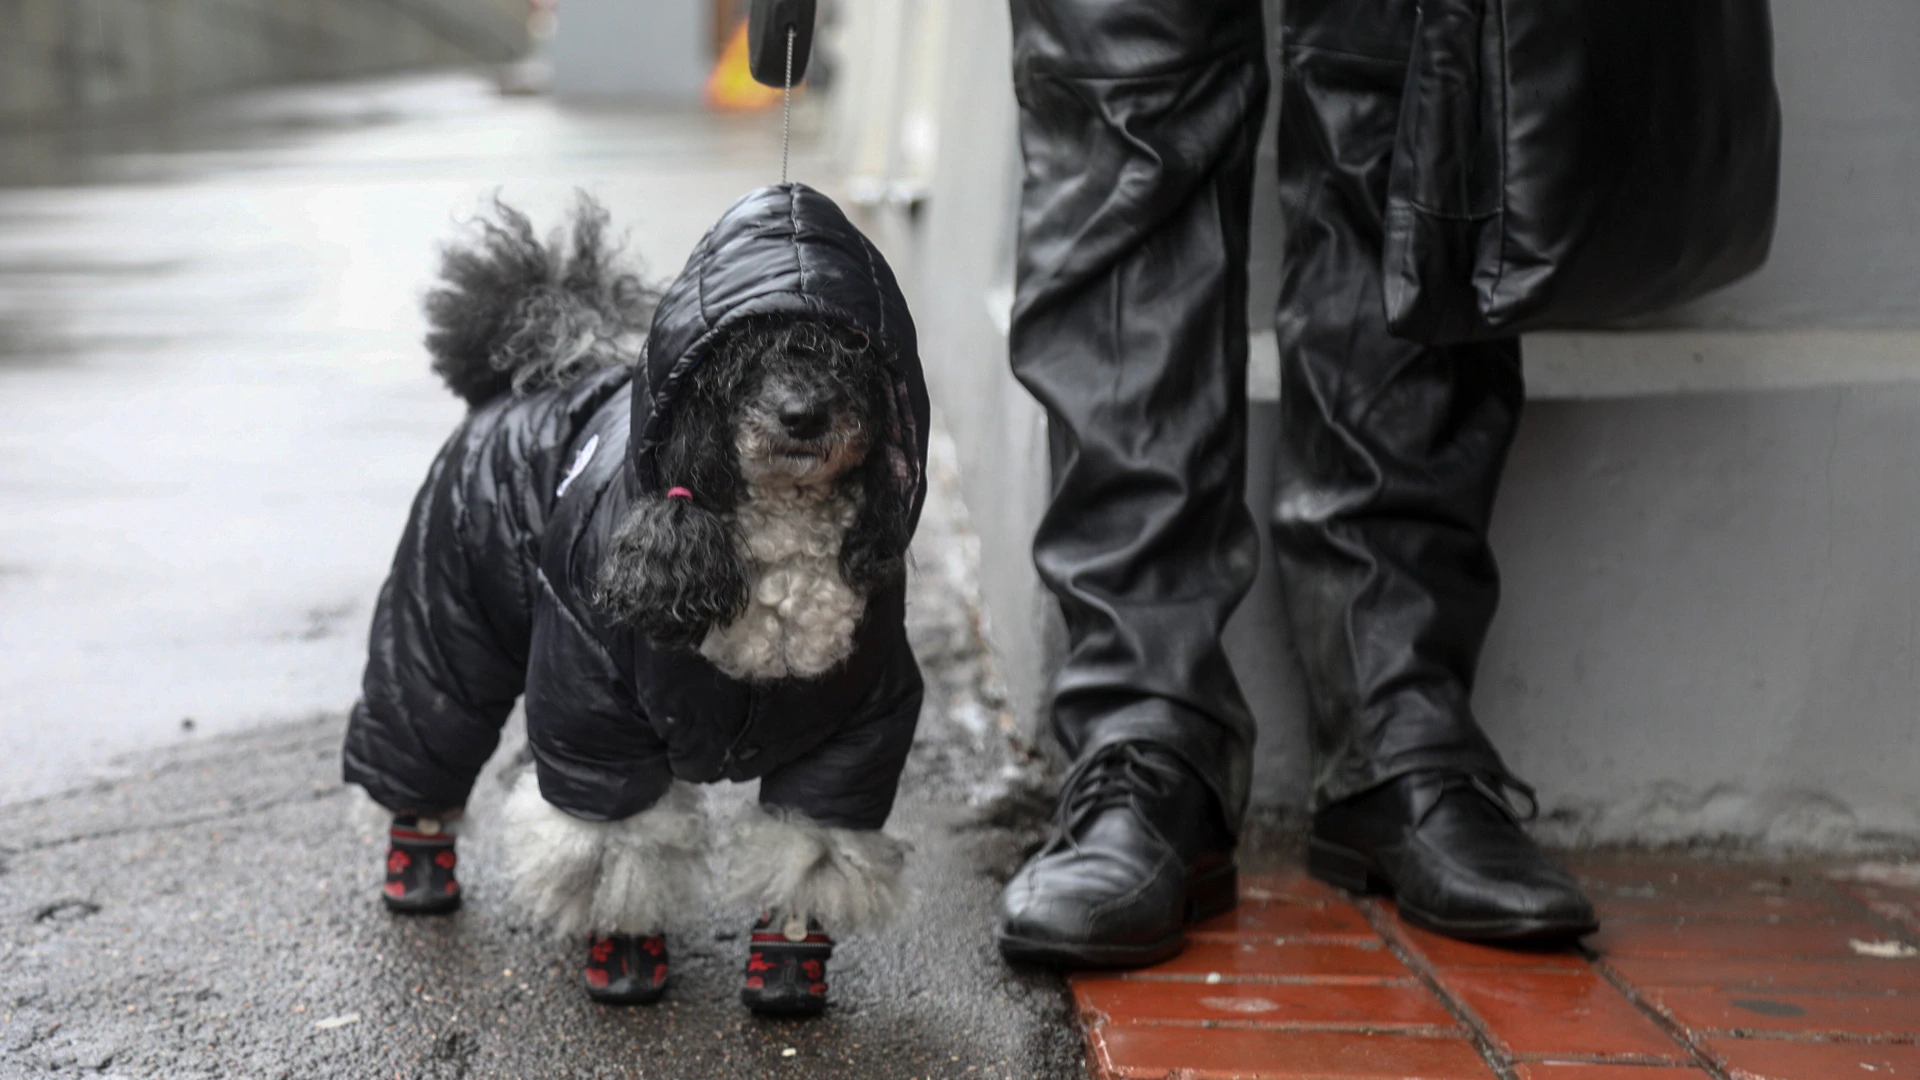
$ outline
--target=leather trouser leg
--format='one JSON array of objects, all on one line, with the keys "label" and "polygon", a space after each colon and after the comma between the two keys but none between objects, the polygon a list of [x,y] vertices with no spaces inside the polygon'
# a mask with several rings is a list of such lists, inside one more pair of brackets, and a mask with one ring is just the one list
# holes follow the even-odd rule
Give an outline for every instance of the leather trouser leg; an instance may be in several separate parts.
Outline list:
[{"label": "leather trouser leg", "polygon": [[1394,338],[1384,324],[1380,269],[1387,180],[1416,7],[1415,0],[1288,0],[1279,140],[1280,190],[1287,240],[1277,325],[1281,359],[1282,419],[1273,533],[1292,630],[1312,698],[1316,809],[1415,770],[1432,768],[1505,774],[1500,758],[1472,717],[1469,698],[1480,651],[1498,599],[1498,575],[1486,536],[1493,501],[1524,398],[1517,340],[1438,348]]},{"label": "leather trouser leg", "polygon": [[1069,654],[1053,688],[1052,721],[1062,744],[1077,759],[1116,741],[1162,744],[1190,764],[1218,795],[1228,823],[1236,829],[1248,796],[1253,721],[1220,643],[1221,630],[1253,580],[1258,561],[1255,526],[1244,504],[1247,246],[1253,162],[1266,100],[1265,34],[1260,0],[1012,0],[1016,84],[1024,162],[1017,291],[1010,339],[1013,371],[1048,412],[1054,492],[1033,544],[1038,572],[1060,602],[1069,635]]}]

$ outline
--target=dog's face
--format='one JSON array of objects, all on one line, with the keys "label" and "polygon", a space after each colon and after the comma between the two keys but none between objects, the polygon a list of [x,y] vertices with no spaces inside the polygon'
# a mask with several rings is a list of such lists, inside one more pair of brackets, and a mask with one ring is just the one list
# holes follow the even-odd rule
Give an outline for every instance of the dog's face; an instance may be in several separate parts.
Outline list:
[{"label": "dog's face", "polygon": [[675,407],[671,436],[659,449],[662,480],[690,488],[705,505],[727,512],[753,488],[824,487],[842,482],[860,483],[860,468],[874,442],[890,384],[881,363],[860,334],[815,322],[771,320],[748,324],[723,341],[699,368]]},{"label": "dog's face", "polygon": [[909,539],[910,495],[895,483],[883,444],[892,406],[893,378],[883,358],[862,333],[813,321],[768,318],[738,328],[705,359],[675,402],[669,437],[659,447],[657,458],[661,488],[686,488],[692,498],[651,497],[637,504],[618,532],[601,576],[600,597],[605,609],[659,644],[691,648],[716,626],[726,626],[745,612],[757,568],[745,553],[733,512],[747,500],[795,492],[842,501],[856,509],[839,545],[838,572],[845,584],[862,596],[899,576]]},{"label": "dog's face", "polygon": [[732,443],[742,478],[750,488],[800,487],[819,488],[839,482],[864,460],[871,447],[875,405],[859,354],[819,327],[804,324],[811,332],[778,335],[742,359],[738,372],[739,390],[731,396]]}]

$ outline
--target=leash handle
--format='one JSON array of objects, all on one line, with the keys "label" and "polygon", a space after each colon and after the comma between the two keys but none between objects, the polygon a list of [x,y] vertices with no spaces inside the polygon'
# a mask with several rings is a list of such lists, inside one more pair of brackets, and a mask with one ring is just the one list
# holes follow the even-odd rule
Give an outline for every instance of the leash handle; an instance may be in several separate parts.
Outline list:
[{"label": "leash handle", "polygon": [[766,86],[790,90],[791,85],[805,77],[813,41],[817,0],[752,0],[748,17],[748,44],[750,72],[755,80]]}]

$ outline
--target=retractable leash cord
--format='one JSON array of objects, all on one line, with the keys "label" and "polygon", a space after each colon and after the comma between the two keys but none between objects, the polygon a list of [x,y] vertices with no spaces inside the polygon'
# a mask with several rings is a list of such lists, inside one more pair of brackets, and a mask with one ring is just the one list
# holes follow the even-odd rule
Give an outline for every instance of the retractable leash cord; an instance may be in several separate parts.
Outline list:
[{"label": "retractable leash cord", "polygon": [[[817,0],[752,0],[748,18],[749,71],[756,82],[783,90],[782,157],[781,185],[787,184],[789,177],[791,111],[791,92],[795,79],[804,77],[811,48]],[[667,500],[695,501],[694,491],[684,486],[672,486],[664,493]],[[561,486],[561,494],[584,465],[578,461]],[[582,454],[590,457],[591,444]]]},{"label": "retractable leash cord", "polygon": [[790,133],[792,76],[794,42],[798,31],[789,27],[786,37],[786,59],[783,92],[782,165],[781,184],[786,185],[789,178]]},{"label": "retractable leash cord", "polygon": [[790,158],[791,94],[794,81],[805,76],[812,44],[817,0],[752,0],[748,20],[749,69],[754,79],[764,85],[783,89],[782,164],[782,184],[788,183]]}]

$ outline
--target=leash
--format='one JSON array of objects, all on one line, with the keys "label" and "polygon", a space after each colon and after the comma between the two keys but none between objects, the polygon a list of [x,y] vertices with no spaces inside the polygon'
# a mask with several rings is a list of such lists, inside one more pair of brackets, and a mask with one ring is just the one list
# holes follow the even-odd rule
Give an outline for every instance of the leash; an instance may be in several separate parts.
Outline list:
[{"label": "leash", "polygon": [[791,96],[793,76],[793,55],[797,29],[789,26],[786,36],[786,58],[783,91],[782,162],[781,184],[786,185],[789,179]]},{"label": "leash", "polygon": [[811,52],[817,0],[752,0],[748,18],[749,70],[755,80],[763,85],[783,90],[782,155],[781,184],[787,184],[790,174],[791,112],[792,87],[797,79],[804,78]]}]

